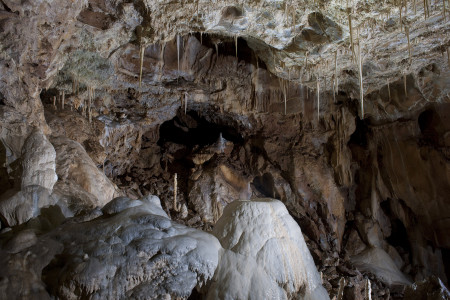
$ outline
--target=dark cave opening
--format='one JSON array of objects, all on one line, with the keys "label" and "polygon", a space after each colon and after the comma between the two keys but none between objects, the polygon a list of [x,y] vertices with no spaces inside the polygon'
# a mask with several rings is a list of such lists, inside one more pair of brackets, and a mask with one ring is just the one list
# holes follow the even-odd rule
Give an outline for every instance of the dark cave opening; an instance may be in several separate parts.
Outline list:
[{"label": "dark cave opening", "polygon": [[160,127],[160,137],[157,143],[159,146],[163,146],[166,142],[184,145],[188,147],[212,145],[219,139],[220,135],[227,140],[236,143],[242,143],[243,139],[237,129],[226,124],[211,123],[203,117],[198,112],[190,110],[184,116],[184,113],[179,112],[176,117],[171,120],[164,122]]},{"label": "dark cave opening", "polygon": [[418,122],[420,130],[422,134],[422,141],[437,146],[439,143],[439,134],[437,130],[439,126],[440,121],[439,117],[437,113],[434,109],[427,109],[420,114],[418,118]]},{"label": "dark cave opening", "polygon": [[393,219],[395,220],[391,220],[391,235],[386,239],[388,243],[395,247],[397,249],[399,248],[403,249],[406,253],[411,253],[411,248],[410,243],[408,238],[408,234],[406,229],[402,222],[398,219]]},{"label": "dark cave opening", "polygon": [[357,145],[361,147],[366,148],[368,144],[368,138],[369,128],[365,120],[360,120],[362,119],[358,118],[356,120],[356,128],[353,134],[352,134],[348,143],[350,145]]},{"label": "dark cave opening", "polygon": [[189,186],[189,178],[196,166],[194,162],[194,158],[196,154],[205,152],[212,154],[211,158],[207,161],[203,163],[204,167],[215,163],[219,155],[213,153],[223,142],[230,141],[235,145],[239,145],[243,144],[244,140],[240,133],[238,128],[232,125],[234,121],[225,115],[214,118],[214,120],[207,120],[200,112],[193,110],[187,111],[186,114],[180,109],[174,118],[163,123],[159,129],[159,139],[156,144],[160,147],[161,155],[161,159],[160,164],[162,169],[172,175],[172,180],[175,173],[177,174],[178,190],[179,194],[188,200]]},{"label": "dark cave opening", "polygon": [[[220,56],[236,56],[236,41],[232,37],[228,37],[220,35],[212,34],[206,34],[196,33],[195,36],[200,42],[201,39],[203,45],[207,47],[215,50],[215,43],[217,43],[218,47],[217,49]],[[237,56],[239,61],[243,61],[247,64],[251,64],[256,67],[257,64],[259,68],[268,69],[264,61],[260,59],[258,59],[253,50],[249,47],[247,42],[245,39],[238,37],[237,40],[237,49],[238,47]]]},{"label": "dark cave opening", "polygon": [[275,198],[273,199],[278,199],[280,198],[277,192],[276,193],[273,177],[270,173],[265,173],[261,176],[256,176],[253,181],[253,184],[256,190],[266,197]]}]

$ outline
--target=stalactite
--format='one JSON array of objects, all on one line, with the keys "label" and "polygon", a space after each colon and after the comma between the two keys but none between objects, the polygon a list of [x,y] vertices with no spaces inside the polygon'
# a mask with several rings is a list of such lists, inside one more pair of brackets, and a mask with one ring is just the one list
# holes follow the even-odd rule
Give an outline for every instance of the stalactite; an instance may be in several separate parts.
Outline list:
[{"label": "stalactite", "polygon": [[89,123],[91,123],[91,109],[93,94],[93,89],[92,87],[88,87],[88,102],[87,111]]},{"label": "stalactite", "polygon": [[446,20],[446,11],[445,0],[442,0],[443,4],[443,17],[445,23]]},{"label": "stalactite", "polygon": [[185,91],[184,106],[184,112],[186,116],[187,111],[188,95],[187,91],[186,93]]},{"label": "stalactite", "polygon": [[346,282],[345,278],[343,277],[342,276],[339,282],[339,287],[337,296],[337,300],[342,300],[343,298],[344,289]]},{"label": "stalactite", "polygon": [[369,279],[366,279],[365,292],[365,297],[366,295],[365,299],[369,300],[373,299],[371,297],[371,283]]},{"label": "stalactite", "polygon": [[61,106],[62,110],[64,110],[65,98],[65,92],[63,89],[62,93],[62,97]]},{"label": "stalactite", "polygon": [[173,201],[173,209],[176,211],[178,211],[177,198],[177,173],[175,173],[174,178],[174,184]]},{"label": "stalactite", "polygon": [[203,44],[202,42],[203,38],[203,32],[200,32],[200,40],[202,46]]},{"label": "stalactite", "polygon": [[334,101],[335,99],[335,95],[338,94],[338,77],[337,66],[338,66],[337,62],[337,58],[338,50],[336,50],[335,55],[335,62],[334,79]]},{"label": "stalactite", "polygon": [[416,4],[416,0],[413,0],[414,14],[415,16],[417,13]]},{"label": "stalactite", "polygon": [[177,56],[178,70],[178,74],[177,78],[178,78],[180,71],[180,52],[181,42],[180,37],[181,36],[177,35]]},{"label": "stalactite", "polygon": [[56,111],[56,96],[53,96],[53,106]]},{"label": "stalactite", "polygon": [[144,54],[145,50],[145,46],[141,44],[140,46],[140,50],[139,54],[140,58],[140,63],[139,80],[139,88],[141,88],[142,79],[143,63]]},{"label": "stalactite", "polygon": [[320,87],[319,78],[317,78],[317,114],[319,120],[320,118]]},{"label": "stalactite", "polygon": [[238,54],[238,36],[236,35],[234,36],[235,46],[235,54],[237,60]]},{"label": "stalactite", "polygon": [[403,31],[403,27],[402,14],[402,1],[399,1],[399,20],[401,32]]},{"label": "stalactite", "polygon": [[391,95],[390,90],[389,79],[387,79],[388,94],[389,103],[391,100]]},{"label": "stalactite", "polygon": [[447,53],[448,65],[450,69],[450,47],[448,47],[447,49]]},{"label": "stalactite", "polygon": [[406,74],[403,75],[404,87],[405,95],[407,98],[407,87]]},{"label": "stalactite", "polygon": [[219,56],[218,51],[218,44],[216,41],[215,45],[216,55],[216,59],[218,59],[218,54]]},{"label": "stalactite", "polygon": [[411,47],[409,33],[409,27],[407,26],[405,26],[405,31],[407,39],[408,45],[409,61],[411,64],[412,60]]},{"label": "stalactite", "polygon": [[362,69],[362,65],[361,46],[361,42],[359,41],[358,49],[359,67],[359,72],[360,90],[361,108],[361,117],[363,120],[364,116],[364,95],[363,84]]}]

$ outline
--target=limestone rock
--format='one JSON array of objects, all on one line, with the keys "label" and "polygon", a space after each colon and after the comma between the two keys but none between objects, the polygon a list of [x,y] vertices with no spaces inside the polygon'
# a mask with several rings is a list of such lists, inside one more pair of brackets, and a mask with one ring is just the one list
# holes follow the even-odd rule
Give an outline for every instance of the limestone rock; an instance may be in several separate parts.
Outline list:
[{"label": "limestone rock", "polygon": [[407,287],[405,292],[404,299],[407,300],[421,299],[424,300],[446,300],[450,299],[450,292],[439,278],[434,276],[432,276],[422,281],[415,283]]},{"label": "limestone rock", "polygon": [[57,180],[57,176],[55,170],[55,165],[56,153],[54,148],[45,135],[39,130],[34,130],[26,140],[22,150],[23,155],[22,160],[23,173],[22,174],[22,188],[26,188],[27,186],[36,185],[41,186],[51,191]]},{"label": "limestone rock", "polygon": [[100,171],[86,152],[84,148],[78,143],[62,136],[53,138],[52,141],[56,150],[56,171],[59,177],[62,182],[68,182],[89,193],[95,197],[95,203],[91,203],[95,206],[103,206],[113,198],[115,190],[114,184]]},{"label": "limestone rock", "polygon": [[14,226],[19,225],[39,215],[40,209],[47,206],[52,205],[56,203],[55,199],[51,196],[49,190],[40,186],[29,186],[19,191],[15,190],[10,190],[0,196],[0,217],[7,226]]},{"label": "limestone rock", "polygon": [[289,214],[286,208],[280,201],[271,199],[257,199],[253,201],[234,201],[226,207],[222,216],[216,224],[213,233],[220,241],[224,249],[221,253],[219,265],[207,293],[207,299],[330,299],[322,286],[320,277],[299,227]]},{"label": "limestone rock", "polygon": [[367,249],[361,253],[351,258],[352,263],[360,270],[373,273],[379,280],[390,286],[399,285],[408,285],[412,283],[397,267],[396,263],[392,259],[383,249],[375,247]]},{"label": "limestone rock", "polygon": [[31,231],[27,231],[21,233],[7,242],[2,250],[0,248],[0,264],[3,268],[0,268],[0,299],[48,300],[52,299],[48,293],[45,285],[41,280],[42,271],[58,253],[62,252],[62,245],[48,238],[41,238],[36,240],[35,234]]},{"label": "limestone rock", "polygon": [[166,297],[187,298],[197,284],[201,285],[213,275],[218,263],[218,253],[220,244],[214,236],[176,223],[170,220],[161,208],[158,197],[147,197],[141,200],[132,200],[118,197],[102,209],[111,215],[81,223],[65,224],[48,235],[65,246],[62,256],[47,267],[42,276],[52,294],[60,298],[71,299],[86,297],[93,299],[116,299],[133,298],[160,299]]},{"label": "limestone rock", "polygon": [[231,168],[225,165],[220,165],[215,168],[210,166],[202,170],[199,170],[199,177],[195,178],[197,174],[193,174],[192,177],[196,179],[192,185],[189,196],[194,210],[197,211],[204,221],[215,223],[221,215],[223,210],[228,204],[237,199],[247,199],[250,195],[248,182],[238,173]]}]

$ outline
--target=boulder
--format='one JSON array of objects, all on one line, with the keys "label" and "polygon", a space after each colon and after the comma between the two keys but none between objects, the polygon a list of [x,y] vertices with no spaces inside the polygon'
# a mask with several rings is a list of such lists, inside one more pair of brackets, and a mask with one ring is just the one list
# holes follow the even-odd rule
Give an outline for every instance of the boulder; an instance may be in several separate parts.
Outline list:
[{"label": "boulder", "polygon": [[[82,145],[65,137],[60,136],[52,139],[56,152],[56,171],[61,181],[68,184],[70,186],[75,186],[71,189],[77,190],[81,189],[93,195],[95,203],[91,203],[91,205],[101,207],[113,199],[115,191],[115,185],[108,179],[104,173],[100,171],[86,152]],[[90,197],[83,197],[87,199]]]},{"label": "boulder", "polygon": [[103,208],[104,216],[82,223],[67,223],[48,235],[48,236],[65,246],[62,255],[46,268],[42,274],[51,294],[62,299],[77,299],[81,298],[100,299],[146,299],[187,298],[197,284],[201,285],[212,277],[217,266],[220,244],[216,238],[210,234],[178,224],[170,220],[161,208],[158,198],[150,196],[140,200],[133,200],[122,197],[116,198],[109,204]]}]

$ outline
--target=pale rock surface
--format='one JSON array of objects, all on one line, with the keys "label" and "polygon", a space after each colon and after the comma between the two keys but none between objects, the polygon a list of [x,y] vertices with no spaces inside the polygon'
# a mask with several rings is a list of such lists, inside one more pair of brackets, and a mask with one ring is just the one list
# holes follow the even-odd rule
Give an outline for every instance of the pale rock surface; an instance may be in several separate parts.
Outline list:
[{"label": "pale rock surface", "polygon": [[10,190],[0,196],[0,218],[8,227],[19,225],[40,214],[40,208],[55,204],[56,200],[51,196],[49,190],[40,186],[35,185],[26,187],[19,191],[15,190]]},{"label": "pale rock surface", "polygon": [[92,206],[102,206],[109,202],[113,198],[115,191],[115,185],[100,171],[86,152],[84,148],[78,143],[67,138],[60,136],[52,139],[57,154],[56,157],[56,171],[61,181],[66,184],[74,186],[71,190],[83,190],[93,195],[94,197],[95,203],[91,203]]},{"label": "pale rock surface", "polygon": [[55,149],[41,130],[34,130],[26,140],[22,150],[22,165],[23,169],[22,178],[22,188],[25,188],[29,186],[36,185],[46,188],[51,191],[57,180],[57,176],[55,170],[55,164],[56,154]]},{"label": "pale rock surface", "polygon": [[207,293],[207,299],[330,299],[321,284],[321,280],[311,255],[306,245],[300,228],[290,215],[282,202],[271,199],[257,199],[253,201],[236,201],[228,205],[225,209],[222,216],[216,224],[213,233],[220,241],[224,249],[220,255],[220,262]]},{"label": "pale rock surface", "polygon": [[158,197],[148,196],[140,200],[133,200],[122,197],[116,198],[103,208],[104,216],[85,223],[67,223],[48,235],[65,246],[62,255],[45,269],[42,275],[52,294],[62,299],[76,299],[85,297],[91,299],[144,299],[187,298],[197,284],[201,285],[212,277],[217,266],[220,244],[215,237],[207,233],[178,224],[170,220],[162,209]]},{"label": "pale rock surface", "polygon": [[383,249],[376,247],[370,247],[365,250],[359,254],[351,258],[352,263],[360,270],[372,273],[381,281],[389,286],[398,285],[408,285],[412,283],[398,268],[396,264],[390,256]]}]

